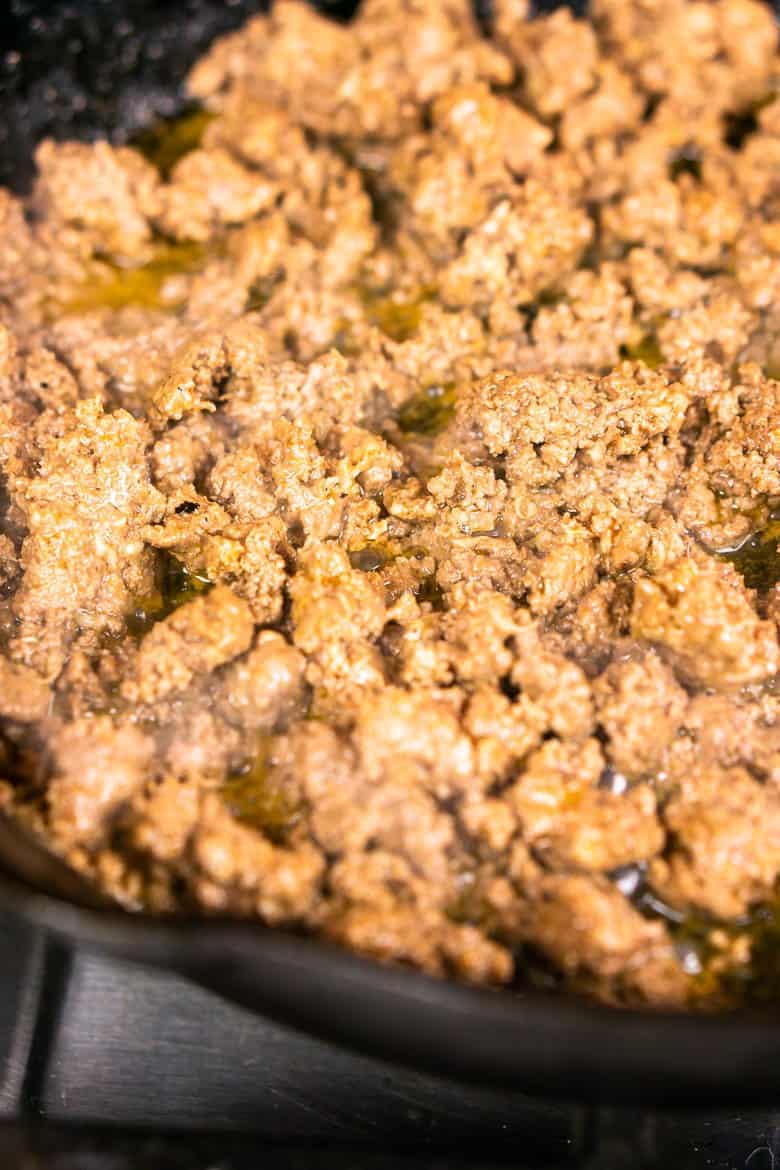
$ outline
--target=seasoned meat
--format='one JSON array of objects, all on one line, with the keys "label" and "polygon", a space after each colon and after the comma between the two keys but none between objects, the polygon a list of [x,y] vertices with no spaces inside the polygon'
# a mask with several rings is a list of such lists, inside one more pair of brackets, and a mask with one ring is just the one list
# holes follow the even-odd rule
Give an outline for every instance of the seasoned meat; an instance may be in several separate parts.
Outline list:
[{"label": "seasoned meat", "polygon": [[588,13],[535,13],[527,0],[494,0],[490,28],[477,23],[468,0],[364,0],[350,24],[333,23],[300,0],[277,0],[238,30],[216,41],[182,84],[199,108],[131,144],[40,142],[30,196],[0,191],[0,801],[99,888],[131,910],[240,915],[318,935],[376,959],[488,985],[540,977],[615,1004],[719,1008],[765,992],[752,952],[780,894],[780,125],[778,33],[771,10],[756,0],[591,0]]},{"label": "seasoned meat", "polygon": [[636,582],[631,622],[632,633],[664,649],[674,660],[683,678],[695,684],[726,689],[765,680],[773,676],[780,666],[780,650],[774,623],[760,619],[736,570],[731,566],[708,560],[702,563],[688,557],[677,562],[651,578],[640,579]]},{"label": "seasoned meat", "polygon": [[146,456],[148,429],[122,410],[107,415],[95,399],[82,401],[58,417],[42,412],[34,437],[35,463],[21,474],[9,476],[9,491],[25,532],[20,554],[22,577],[12,603],[18,624],[10,645],[11,655],[49,678],[55,677],[66,661],[68,650],[77,634],[96,640],[102,632],[119,633],[135,596],[145,593],[151,584],[152,560],[140,536],[141,526],[160,515],[164,500],[151,483]]},{"label": "seasoned meat", "polygon": [[218,705],[227,720],[254,731],[270,732],[286,717],[303,705],[305,657],[278,634],[269,630],[263,630],[257,636],[254,646],[246,655],[242,656],[221,675]]},{"label": "seasoned meat", "polygon": [[116,725],[108,715],[95,718],[75,720],[64,726],[53,725],[49,736],[53,758],[52,775],[47,788],[48,822],[56,842],[67,849],[88,847],[110,834],[110,819],[120,805],[142,789],[152,766],[155,748],[154,741],[131,725]]},{"label": "seasoned meat", "polygon": [[607,667],[595,682],[594,691],[598,720],[608,737],[610,762],[618,772],[635,777],[650,775],[660,766],[664,749],[682,727],[688,704],[686,692],[677,681],[672,670],[664,664],[654,650],[635,654],[629,651]]},{"label": "seasoned meat", "polygon": [[105,141],[89,145],[73,142],[57,143],[47,139],[41,143],[36,152],[38,175],[32,202],[40,215],[45,217],[50,233],[71,235],[73,246],[94,253],[103,252],[113,256],[132,257],[142,253],[151,236],[150,215],[157,210],[159,180],[154,168],[135,151],[125,148],[114,150]]},{"label": "seasoned meat", "polygon": [[123,696],[131,702],[152,703],[174,692],[184,690],[196,676],[209,672],[247,651],[251,643],[254,626],[251,611],[246,603],[224,586],[216,586],[212,591],[183,605],[152,628],[142,641],[134,663],[122,686]]},{"label": "seasoned meat", "polygon": [[0,715],[5,719],[22,723],[33,723],[43,719],[48,712],[52,698],[50,688],[43,679],[32,670],[24,665],[12,663],[4,657],[0,657]]},{"label": "seasoned meat", "polygon": [[683,907],[690,906],[727,920],[745,912],[752,902],[771,893],[780,870],[780,796],[776,788],[758,783],[743,769],[733,768],[702,773],[688,791],[672,800],[666,810],[666,819],[671,835],[671,849],[667,857],[654,863],[651,869],[651,882],[669,902]]}]

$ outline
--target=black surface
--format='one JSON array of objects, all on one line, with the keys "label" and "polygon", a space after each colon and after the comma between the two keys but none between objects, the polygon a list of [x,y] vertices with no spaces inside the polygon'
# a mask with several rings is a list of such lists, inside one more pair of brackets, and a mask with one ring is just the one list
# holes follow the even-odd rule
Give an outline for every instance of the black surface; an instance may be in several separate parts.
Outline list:
[{"label": "black surface", "polygon": [[[94,139],[108,134],[118,142],[157,116],[174,114],[182,103],[181,82],[190,66],[217,35],[238,26],[251,14],[268,6],[259,0],[0,0],[0,184],[22,190],[30,183],[34,147],[41,137]],[[355,9],[355,0],[320,0],[318,7],[332,15],[345,16]]]},{"label": "black surface", "polygon": [[549,1166],[615,1170],[646,1167],[774,1170],[773,1159],[780,1161],[780,1111],[682,1112],[596,1108],[539,1100],[508,1090],[476,1089],[441,1078],[401,1070],[382,1061],[355,1056],[248,1013],[172,975],[85,954],[70,955],[0,917],[0,1004],[0,1069],[7,1073],[0,1105],[0,1166],[7,1170],[248,1170],[252,1167],[323,1170],[345,1167],[381,1170],[400,1165],[411,1170],[484,1170]]},{"label": "black surface", "polygon": [[[2,1115],[6,1121],[35,1120],[70,1129],[51,1131],[52,1151],[89,1143],[115,1152],[118,1140],[130,1154],[142,1139],[126,1136],[129,1128],[181,1132],[199,1134],[195,1147],[225,1150],[225,1134],[244,1134],[243,1155],[249,1157],[260,1143],[286,1157],[325,1145],[334,1153],[348,1145],[378,1154],[389,1145],[409,1151],[425,1146],[459,1150],[471,1166],[474,1146],[488,1142],[492,1158],[522,1151],[527,1164],[578,1162],[587,1150],[589,1122],[584,1108],[537,1101],[506,1090],[479,1089],[393,1067],[387,1063],[353,1055],[246,1012],[173,975],[82,953],[71,956],[7,919],[0,924],[0,950],[11,958],[0,981],[5,1012],[0,1021],[0,1040],[21,1054],[9,1091],[3,1096]],[[115,1125],[125,1136],[85,1137],[84,1127]],[[27,1145],[46,1141],[45,1132],[27,1130]],[[22,1142],[24,1131],[6,1131],[6,1141]],[[168,1145],[179,1150],[182,1140],[170,1138]]]},{"label": "black surface", "polygon": [[0,918],[0,1119],[17,1116],[23,1094],[40,1002],[40,992],[45,962],[45,942],[43,936],[26,930],[13,930]]},{"label": "black surface", "polygon": [[162,921],[115,911],[84,909],[42,894],[0,875],[0,904],[86,953],[96,950],[185,974],[229,999],[304,1030],[402,1064],[464,1080],[507,1086],[530,1093],[579,1100],[648,1104],[776,1103],[780,1098],[780,1021],[776,1014],[714,1016],[618,1011],[585,1001],[533,991],[515,993],[481,990],[439,981],[396,968],[379,966],[312,939],[287,935],[250,922]]},{"label": "black surface", "polygon": [[496,1150],[488,1139],[454,1149],[426,1150],[387,1143],[381,1148],[325,1143],[271,1143],[258,1138],[180,1137],[95,1131],[88,1133],[59,1128],[33,1131],[16,1128],[0,1135],[1,1164],[15,1170],[261,1170],[385,1170],[510,1170],[527,1170],[544,1165],[562,1170],[575,1164],[579,1170],[732,1170],[775,1170],[780,1154],[776,1130],[765,1130],[746,1116],[703,1125],[689,1136],[663,1140],[664,1126],[642,1121],[639,1127],[651,1136],[652,1149],[632,1124],[624,1127],[604,1118],[605,1127],[595,1146],[576,1163],[555,1161],[541,1163],[525,1158],[522,1145],[514,1150]]}]

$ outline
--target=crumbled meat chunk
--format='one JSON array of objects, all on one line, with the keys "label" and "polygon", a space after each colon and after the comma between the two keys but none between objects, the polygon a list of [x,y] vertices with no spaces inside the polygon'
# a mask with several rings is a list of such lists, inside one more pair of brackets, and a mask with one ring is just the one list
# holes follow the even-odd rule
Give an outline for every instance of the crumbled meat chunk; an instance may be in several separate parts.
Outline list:
[{"label": "crumbled meat chunk", "polygon": [[68,367],[49,349],[44,346],[34,346],[25,356],[23,364],[22,383],[21,391],[23,395],[32,397],[36,404],[44,408],[61,409],[75,406],[80,396],[79,385]]},{"label": "crumbled meat chunk", "polygon": [[159,415],[160,423],[164,424],[171,420],[177,421],[194,412],[213,409],[213,400],[219,392],[220,385],[227,380],[230,368],[224,337],[217,335],[197,339],[178,355],[165,379],[156,389],[152,398],[151,407],[155,417]]},{"label": "crumbled meat chunk", "polygon": [[389,688],[369,698],[362,704],[357,716],[355,739],[363,769],[367,775],[380,775],[411,762],[425,773],[424,784],[429,785],[434,792],[446,796],[452,789],[465,786],[473,775],[473,749],[470,739],[460,729],[456,715],[449,708],[449,704],[423,694],[415,695]]},{"label": "crumbled meat chunk", "polygon": [[741,222],[741,209],[738,195],[728,190],[711,191],[692,182],[682,185],[664,178],[637,192],[630,192],[620,203],[604,208],[603,227],[609,238],[620,244],[635,244],[655,248],[663,257],[677,265],[717,268],[723,264],[728,251],[735,242]]},{"label": "crumbled meat chunk", "polygon": [[504,373],[474,383],[456,404],[456,425],[464,440],[481,445],[492,457],[506,457],[508,481],[520,480],[527,488],[541,488],[553,483],[579,453],[581,461],[600,462],[608,455],[623,456],[636,454],[655,435],[679,432],[684,422],[690,395],[682,384],[669,381],[662,373],[623,365],[604,378],[583,374],[541,376]]},{"label": "crumbled meat chunk", "polygon": [[667,856],[654,862],[650,872],[651,882],[669,902],[684,907],[689,906],[726,919],[744,913],[754,901],[770,895],[780,870],[780,795],[776,788],[760,785],[741,768],[702,774],[692,792],[672,799],[664,812],[671,838],[671,849]]},{"label": "crumbled meat chunk", "polygon": [[221,226],[243,223],[271,206],[276,193],[275,185],[244,168],[225,151],[214,149],[193,151],[182,159],[175,168],[170,183],[159,190],[159,210],[155,219],[161,230],[175,238],[205,241]]},{"label": "crumbled meat chunk", "polygon": [[116,256],[134,257],[142,254],[151,237],[150,217],[158,208],[158,179],[154,168],[135,152],[126,148],[114,149],[105,142],[97,142],[91,145],[73,142],[56,143],[48,139],[42,142],[36,152],[37,177],[33,200],[38,212],[47,218],[51,228],[71,229],[77,238],[83,236],[83,248]]},{"label": "crumbled meat chunk", "polygon": [[685,980],[661,923],[647,921],[623,897],[616,888],[605,881],[584,876],[551,874],[543,877],[535,891],[534,908],[520,925],[519,932],[571,976],[586,980],[617,980],[617,987],[659,1004],[678,1002]]},{"label": "crumbled meat chunk", "polygon": [[554,287],[570,275],[591,239],[593,231],[592,223],[580,207],[572,206],[534,181],[528,179],[521,198],[514,204],[508,200],[501,203],[467,235],[460,254],[443,270],[441,282],[441,295],[446,304],[453,307],[469,306],[484,310],[499,295],[520,304],[529,303],[544,290]]},{"label": "crumbled meat chunk", "polygon": [[153,564],[140,536],[140,527],[159,516],[163,499],[150,482],[146,456],[148,433],[146,427],[121,410],[107,416],[95,400],[85,400],[41,431],[37,444],[39,452],[36,473],[12,478],[11,494],[28,527],[21,551],[22,580],[12,602],[19,624],[11,644],[12,656],[51,678],[58,674],[77,631],[97,636],[104,628],[117,634],[134,598],[148,591]]},{"label": "crumbled meat chunk", "polygon": [[591,90],[595,82],[598,53],[598,43],[593,27],[587,22],[575,19],[568,8],[561,8],[549,15],[533,21],[517,18],[510,23],[505,16],[503,23],[499,20],[499,39],[505,34],[507,49],[522,71],[524,93],[531,104],[544,118],[563,113],[580,98]]},{"label": "crumbled meat chunk", "polygon": [[157,861],[165,863],[175,862],[186,849],[190,836],[198,821],[200,793],[196,785],[185,783],[177,776],[166,776],[156,784],[136,802],[133,812],[132,838],[134,846]]},{"label": "crumbled meat chunk", "polygon": [[151,466],[155,485],[167,494],[171,494],[200,480],[203,472],[211,460],[217,456],[220,448],[220,435],[209,414],[196,414],[187,415],[182,421],[159,436],[150,453]]},{"label": "crumbled meat chunk", "polygon": [[49,687],[43,679],[28,667],[12,662],[0,655],[0,717],[20,723],[34,723],[44,718],[49,711],[53,696]]},{"label": "crumbled meat chunk", "polygon": [[328,934],[358,953],[377,959],[401,961],[412,964],[433,975],[452,973],[472,982],[507,982],[512,975],[512,959],[507,950],[490,941],[474,927],[455,924],[435,912],[421,913],[417,907],[394,906],[383,909],[357,906],[346,911],[329,924]]},{"label": "crumbled meat chunk", "polygon": [[[426,102],[455,84],[480,79],[509,83],[514,72],[508,60],[493,46],[480,38],[467,0],[438,0],[423,7],[412,0],[393,6],[381,0],[364,3],[351,29],[344,29],[320,16],[301,0],[279,0],[267,18],[257,17],[239,31],[219,41],[189,75],[189,90],[200,98],[236,87],[289,111],[295,120],[312,131],[364,142],[396,138],[418,125]],[[274,51],[266,51],[270,39]]]},{"label": "crumbled meat chunk", "polygon": [[302,555],[298,573],[289,585],[293,603],[292,616],[295,643],[307,653],[314,652],[321,643],[331,641],[349,641],[366,636],[378,636],[384,623],[384,604],[369,579],[360,572],[351,568],[347,556],[337,544],[314,545]]},{"label": "crumbled meat chunk", "polygon": [[627,776],[641,776],[652,772],[660,763],[664,749],[683,723],[687,706],[687,696],[672,672],[652,650],[637,656],[618,657],[595,682],[593,688],[598,720],[608,737],[607,754],[613,766]]},{"label": "crumbled meat chunk", "polygon": [[167,618],[156,625],[143,639],[133,671],[123,685],[123,695],[132,702],[152,703],[174,692],[184,690],[197,675],[211,671],[245,652],[251,643],[254,625],[249,605],[224,586],[216,586],[209,593],[182,606]]},{"label": "crumbled meat chunk", "polygon": [[734,547],[769,519],[772,500],[780,496],[780,473],[778,440],[780,416],[780,383],[760,376],[753,366],[740,369],[743,379],[721,397],[712,420],[703,433],[688,475],[675,493],[675,506],[681,518],[711,547]]},{"label": "crumbled meat chunk", "polygon": [[145,527],[142,535],[154,547],[172,552],[187,570],[201,580],[226,585],[248,602],[255,621],[261,623],[276,621],[282,610],[286,567],[283,553],[286,547],[287,528],[280,516],[270,516],[252,523],[234,522],[229,513],[218,504],[185,489],[169,498],[170,510],[164,524]]},{"label": "crumbled meat chunk", "polygon": [[728,565],[685,558],[670,566],[653,578],[643,578],[636,581],[631,621],[632,634],[657,645],[670,654],[687,681],[704,686],[726,689],[764,680],[775,674],[780,666],[780,651],[774,624],[759,618],[736,571]]},{"label": "crumbled meat chunk", "polygon": [[592,739],[581,745],[563,745],[554,740],[548,741],[529,757],[523,776],[510,791],[511,804],[523,829],[524,837],[550,868],[607,871],[652,857],[663,846],[664,834],[656,815],[656,805],[652,790],[641,785],[625,793],[615,793],[597,786],[605,764],[597,742]]},{"label": "crumbled meat chunk", "polygon": [[776,51],[777,34],[771,10],[754,0],[724,0],[710,4],[693,4],[678,0],[664,0],[660,5],[627,4],[619,0],[594,0],[593,15],[607,47],[636,77],[643,90],[651,94],[671,94],[680,99],[705,99],[722,109],[741,108],[767,92],[772,60]]},{"label": "crumbled meat chunk", "polygon": [[137,415],[143,415],[158,385],[168,373],[172,357],[177,354],[189,333],[178,321],[148,310],[132,309],[125,321],[117,321],[114,329],[99,315],[90,314],[64,317],[47,329],[44,337],[45,347],[56,356],[58,363],[54,370],[50,358],[42,371],[38,347],[33,349],[26,362],[28,369],[27,381],[31,391],[47,405],[58,406],[64,398],[99,397],[106,409],[120,406]]},{"label": "crumbled meat chunk", "polygon": [[158,738],[163,754],[163,768],[190,785],[219,783],[234,766],[242,766],[255,750],[257,735],[248,728],[242,729],[220,717],[219,712],[206,706],[203,694],[209,694],[211,687],[195,684],[189,691],[172,693],[147,709],[149,718],[158,728]]},{"label": "crumbled meat chunk", "polygon": [[293,713],[303,698],[303,677],[306,659],[280,635],[269,630],[260,632],[251,651],[231,665],[221,677],[218,704],[226,719],[253,730],[267,732],[275,728],[281,720]]},{"label": "crumbled meat chunk", "polygon": [[575,273],[567,283],[567,295],[560,303],[540,309],[531,329],[534,345],[543,356],[547,351],[551,357],[544,364],[556,365],[563,369],[574,368],[600,370],[619,362],[621,347],[630,344],[633,332],[633,301],[614,266],[605,264],[596,274],[584,269]]},{"label": "crumbled meat chunk", "polygon": [[49,735],[54,757],[53,774],[46,793],[51,831],[59,845],[67,849],[94,842],[108,832],[110,815],[144,786],[154,759],[154,741],[131,725],[115,726],[108,715],[74,721],[59,728],[56,735]]},{"label": "crumbled meat chunk", "polygon": [[593,709],[590,685],[582,669],[573,661],[540,643],[535,630],[528,627],[518,639],[518,654],[510,673],[511,682],[544,712],[546,724],[556,734],[576,741],[584,738],[591,732],[593,725]]},{"label": "crumbled meat chunk", "polygon": [[251,333],[257,356],[253,356],[249,344],[243,347],[241,353],[242,361],[238,377],[234,377],[226,388],[225,416],[236,425],[251,427],[281,416],[294,420],[302,416],[318,421],[324,416],[331,425],[336,419],[343,424],[358,421],[363,405],[362,389],[349,374],[347,362],[341,354],[331,351],[305,366],[293,361],[262,364],[263,334],[255,327]]},{"label": "crumbled meat chunk", "polygon": [[251,829],[237,822],[216,796],[208,796],[205,801],[192,844],[197,870],[195,894],[205,907],[217,910],[224,905],[227,889],[235,887],[243,911],[259,913],[270,923],[287,924],[303,921],[315,903],[324,867],[324,859],[312,845],[303,845],[297,849],[286,849],[275,846]]}]

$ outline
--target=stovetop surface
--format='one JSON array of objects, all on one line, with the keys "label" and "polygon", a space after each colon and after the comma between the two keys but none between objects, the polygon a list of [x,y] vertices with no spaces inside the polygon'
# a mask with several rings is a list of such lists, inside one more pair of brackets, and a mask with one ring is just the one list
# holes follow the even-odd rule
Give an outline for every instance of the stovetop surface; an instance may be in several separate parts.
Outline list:
[{"label": "stovetop surface", "polygon": [[713,1170],[773,1170],[780,1167],[780,1111],[681,1113],[586,1107],[541,1100],[511,1092],[462,1085],[356,1055],[248,1013],[175,976],[89,954],[73,954],[40,935],[0,917],[0,1170],[157,1170],[317,1170],[358,1167],[362,1170],[492,1170],[499,1167],[669,1168],[709,1167]]}]

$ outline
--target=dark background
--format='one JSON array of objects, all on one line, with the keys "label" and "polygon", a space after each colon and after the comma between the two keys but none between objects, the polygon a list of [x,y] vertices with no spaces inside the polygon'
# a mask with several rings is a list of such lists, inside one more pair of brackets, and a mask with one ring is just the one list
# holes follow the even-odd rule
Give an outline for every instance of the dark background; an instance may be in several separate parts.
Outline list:
[{"label": "dark background", "polygon": [[533,1098],[515,1091],[470,1086],[349,1052],[238,1008],[172,974],[66,948],[0,914],[0,1162],[1,1170],[395,1170],[650,1170],[774,1170],[780,1163],[780,1110],[673,1111],[591,1106]]},{"label": "dark background", "polygon": [[[30,182],[32,152],[37,141],[44,135],[93,139],[109,134],[118,141],[158,116],[174,114],[182,101],[181,82],[187,70],[216,36],[238,26],[251,14],[269,6],[257,0],[37,0],[0,0],[0,184],[21,190]],[[347,18],[357,5],[349,0],[324,0],[316,6],[339,18]]]}]

